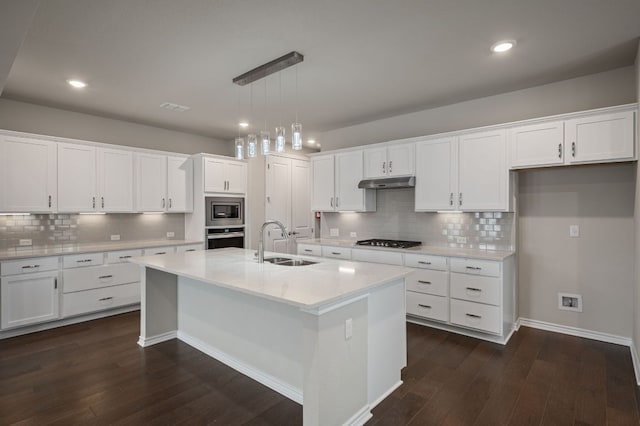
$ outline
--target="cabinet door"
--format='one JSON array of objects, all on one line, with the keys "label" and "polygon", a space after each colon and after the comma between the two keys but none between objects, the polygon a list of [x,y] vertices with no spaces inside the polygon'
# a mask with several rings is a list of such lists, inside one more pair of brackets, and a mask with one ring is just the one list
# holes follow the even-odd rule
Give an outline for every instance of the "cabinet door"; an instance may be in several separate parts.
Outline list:
[{"label": "cabinet door", "polygon": [[137,210],[144,212],[161,212],[166,210],[167,202],[166,198],[167,172],[167,168],[166,157],[162,155],[140,153],[136,155],[137,205]]},{"label": "cabinet door", "polygon": [[1,324],[4,329],[53,320],[58,318],[59,301],[57,283],[57,273],[38,273],[16,276],[4,277],[0,280],[1,292]]},{"label": "cabinet door", "polygon": [[414,175],[414,144],[405,144],[403,145],[392,146],[388,147],[388,152],[387,156],[388,162],[388,176],[399,176]]},{"label": "cabinet door", "polygon": [[97,195],[96,152],[96,148],[91,146],[75,144],[58,143],[58,212],[91,212],[96,211],[98,204]]},{"label": "cabinet door", "polygon": [[98,187],[99,201],[98,210],[109,212],[133,212],[133,190],[134,186],[133,181],[133,153],[129,151],[108,149],[98,149],[97,153],[98,163]]},{"label": "cabinet door", "polygon": [[362,151],[356,151],[347,153],[335,154],[336,179],[335,200],[334,204],[339,211],[357,211],[365,209],[364,202],[364,189],[359,189],[358,184],[363,175],[363,155]]},{"label": "cabinet door", "polygon": [[312,179],[311,208],[314,211],[334,211],[334,155],[327,155],[325,156],[313,157],[311,161],[313,178]]},{"label": "cabinet door", "polygon": [[627,160],[635,159],[634,120],[634,111],[604,114],[568,120],[565,127],[566,135],[566,157],[569,163],[601,162]]},{"label": "cabinet door", "polygon": [[[271,156],[266,159],[267,163],[266,174],[266,193],[265,220],[278,220],[283,223],[289,232],[292,232],[291,223],[291,193],[292,189],[291,170],[291,160],[286,158],[275,156]],[[273,226],[268,229],[265,241],[265,250],[286,253],[288,250],[288,243],[279,228]]]},{"label": "cabinet door", "polygon": [[520,168],[546,166],[563,164],[564,144],[564,121],[556,121],[554,122],[542,123],[517,127],[509,131],[509,138],[511,165],[512,168]]},{"label": "cabinet door", "polygon": [[172,212],[185,212],[193,210],[193,178],[192,159],[183,157],[167,157],[167,211]]},{"label": "cabinet door", "polygon": [[[292,159],[291,176],[292,185],[291,196],[291,231],[295,232],[293,241],[312,237],[313,217],[310,206],[310,202],[311,198],[310,193],[310,178],[311,178],[309,161]],[[290,247],[296,250],[290,253],[297,253],[297,247],[292,247],[296,244],[290,244]]]},{"label": "cabinet door", "polygon": [[461,210],[470,211],[504,211],[509,209],[507,193],[509,182],[509,173],[506,162],[506,139],[504,129],[495,131],[474,133],[461,136],[459,140],[459,205]]},{"label": "cabinet door", "polygon": [[455,137],[417,143],[416,149],[416,172],[415,211],[431,211],[458,210],[458,184],[457,141]]},{"label": "cabinet door", "polygon": [[364,149],[364,178],[375,178],[387,176],[387,147],[381,148]]},{"label": "cabinet door", "polygon": [[226,162],[224,170],[224,177],[227,181],[226,188],[226,192],[233,193],[242,194],[246,193],[246,164],[238,162]]},{"label": "cabinet door", "polygon": [[0,211],[7,212],[31,212],[35,213],[55,211],[57,206],[57,167],[56,154],[57,144],[53,142],[28,138],[4,136],[0,141]]},{"label": "cabinet door", "polygon": [[226,187],[225,168],[226,161],[214,158],[204,158],[204,192],[225,192]]}]

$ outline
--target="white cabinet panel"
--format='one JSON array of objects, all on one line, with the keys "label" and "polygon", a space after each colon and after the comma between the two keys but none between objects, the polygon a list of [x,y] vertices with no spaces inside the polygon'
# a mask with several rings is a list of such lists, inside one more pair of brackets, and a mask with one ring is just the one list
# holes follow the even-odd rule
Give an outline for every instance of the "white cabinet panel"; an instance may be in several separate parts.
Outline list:
[{"label": "white cabinet panel", "polygon": [[146,153],[138,153],[136,156],[136,174],[137,210],[145,212],[161,212],[165,211],[167,204],[166,196],[167,190],[167,169],[166,156]]},{"label": "white cabinet panel", "polygon": [[311,238],[313,227],[313,217],[310,206],[311,200],[310,189],[311,191],[311,170],[309,161],[292,159],[291,178],[292,182],[291,193],[291,224],[290,228],[294,235],[296,240]]},{"label": "white cabinet panel", "polygon": [[179,253],[190,252],[202,250],[204,249],[204,245],[202,244],[190,244],[192,245],[188,245],[176,246],[176,252]]},{"label": "white cabinet panel", "polygon": [[445,322],[449,320],[448,298],[434,295],[419,293],[411,291],[406,291],[406,310],[407,314]]},{"label": "white cabinet panel", "polygon": [[351,249],[347,248],[328,246],[322,246],[322,256],[325,257],[341,259],[346,260],[351,260]]},{"label": "white cabinet panel", "polygon": [[246,191],[246,163],[231,160],[227,160],[216,158],[204,157],[204,192],[213,193],[225,193],[244,194]]},{"label": "white cabinet panel", "polygon": [[141,275],[139,266],[132,263],[117,263],[87,268],[81,268],[67,269],[63,271],[63,292],[67,293],[130,283],[139,282]]},{"label": "white cabinet panel", "polygon": [[[351,152],[335,154],[336,180],[334,205],[337,211],[368,211],[375,210],[375,190],[370,190],[358,189],[358,183],[363,179],[363,155],[362,151],[355,151]],[[372,194],[374,198],[371,201],[370,197]]]},{"label": "white cabinet panel", "polygon": [[167,212],[189,212],[193,210],[193,162],[190,158],[169,156],[167,159]]},{"label": "white cabinet panel", "polygon": [[9,275],[19,275],[37,272],[53,271],[58,269],[58,257],[46,257],[42,258],[32,258],[4,261],[0,265],[0,275],[4,276]]},{"label": "white cabinet panel", "polygon": [[0,294],[1,322],[2,330],[51,320],[58,318],[59,302],[57,279],[57,272],[45,272],[4,277],[0,279]]},{"label": "white cabinet panel", "polygon": [[449,275],[447,271],[441,271],[425,269],[416,269],[413,273],[406,278],[406,288],[411,291],[441,296],[448,296],[449,280]]},{"label": "white cabinet panel", "polygon": [[30,212],[35,213],[56,211],[57,203],[57,143],[30,138],[4,136],[0,137],[0,212]]},{"label": "white cabinet panel", "polygon": [[422,268],[445,271],[449,270],[447,257],[423,254],[408,253],[404,255],[405,261],[405,266],[415,268]]},{"label": "white cabinet panel", "polygon": [[398,252],[380,251],[378,250],[356,249],[355,248],[351,250],[351,259],[355,261],[359,261],[377,263],[393,265],[403,265],[403,258],[402,253]]},{"label": "white cabinet panel", "polygon": [[509,130],[509,136],[511,167],[516,168],[537,167],[563,164],[564,160],[564,121],[554,121],[522,126],[520,126]]},{"label": "white cabinet panel", "polygon": [[498,277],[475,276],[466,274],[455,273],[451,273],[450,291],[450,296],[453,298],[499,306],[502,300],[501,281]]},{"label": "white cabinet panel", "polygon": [[634,111],[627,111],[618,113],[602,114],[568,120],[565,128],[566,134],[566,157],[569,163],[598,162],[620,160],[631,160],[635,158],[634,121]]},{"label": "white cabinet panel", "polygon": [[98,185],[99,203],[97,210],[108,212],[133,212],[134,206],[133,185],[133,153],[129,151],[101,148],[97,150],[98,170]]},{"label": "white cabinet panel", "polygon": [[106,253],[106,263],[110,264],[119,263],[124,263],[129,261],[127,260],[133,257],[138,257],[142,256],[142,249],[134,249],[132,250],[122,250],[110,252]]},{"label": "white cabinet panel", "polygon": [[450,299],[450,317],[451,323],[465,327],[476,329],[495,334],[502,334],[502,313],[500,307],[454,299]]},{"label": "white cabinet panel", "polygon": [[414,174],[414,144],[403,144],[399,145],[388,146],[388,176],[405,176]]},{"label": "white cabinet panel", "polygon": [[230,161],[225,164],[224,172],[226,177],[227,183],[227,187],[226,192],[231,193],[238,194],[242,194],[246,193],[246,173],[247,166],[245,163],[235,162]]},{"label": "white cabinet panel", "polygon": [[297,245],[297,255],[316,256],[322,256],[322,246],[318,245],[306,244],[301,243]]},{"label": "white cabinet panel", "polygon": [[364,149],[364,178],[372,178],[387,177],[387,148],[385,147],[380,148]]},{"label": "white cabinet panel", "polygon": [[68,255],[63,257],[63,268],[76,268],[92,266],[102,265],[104,258],[103,253],[86,253],[84,254]]},{"label": "white cabinet panel", "polygon": [[[266,182],[266,193],[265,220],[278,220],[284,225],[288,232],[291,232],[291,193],[292,189],[291,170],[291,160],[287,158],[276,156],[271,156],[267,159]],[[288,241],[279,229],[272,226],[268,231],[265,240],[265,250],[286,253],[288,252]]]},{"label": "white cabinet panel", "polygon": [[416,147],[416,173],[415,206],[416,211],[435,211],[458,210],[458,146],[456,137],[436,140],[419,142]]},{"label": "white cabinet panel", "polygon": [[490,276],[497,277],[501,276],[501,263],[496,261],[476,259],[452,258],[450,263],[452,272],[457,272],[476,275]]},{"label": "white cabinet panel", "polygon": [[170,247],[163,247],[149,248],[143,249],[143,256],[157,255],[161,255],[175,253],[177,249],[173,246],[168,246]]},{"label": "white cabinet panel", "polygon": [[104,310],[121,306],[135,304],[140,302],[140,283],[132,283],[128,284],[64,294],[62,316],[66,317]]},{"label": "white cabinet panel", "polygon": [[312,181],[312,188],[311,209],[314,211],[334,211],[334,190],[335,184],[334,159],[333,155],[313,157],[311,161],[313,178]]},{"label": "white cabinet panel", "polygon": [[91,212],[96,211],[98,204],[97,199],[96,148],[91,146],[76,144],[58,143],[58,212]]}]

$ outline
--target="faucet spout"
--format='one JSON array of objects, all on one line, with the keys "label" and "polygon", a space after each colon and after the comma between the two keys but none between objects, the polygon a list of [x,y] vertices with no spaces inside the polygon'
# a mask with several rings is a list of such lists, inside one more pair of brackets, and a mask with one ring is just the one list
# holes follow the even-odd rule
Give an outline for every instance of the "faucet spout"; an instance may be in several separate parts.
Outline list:
[{"label": "faucet spout", "polygon": [[260,231],[258,245],[258,263],[264,263],[264,242],[263,244],[264,236],[264,232],[266,227],[270,225],[275,225],[279,227],[285,240],[289,239],[289,236],[285,226],[281,222],[277,220],[268,220],[263,223]]}]

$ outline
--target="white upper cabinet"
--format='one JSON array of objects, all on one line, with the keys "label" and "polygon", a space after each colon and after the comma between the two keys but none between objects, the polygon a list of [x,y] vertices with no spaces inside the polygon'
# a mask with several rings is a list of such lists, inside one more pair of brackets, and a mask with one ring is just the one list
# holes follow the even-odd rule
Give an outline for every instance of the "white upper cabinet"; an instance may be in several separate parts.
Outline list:
[{"label": "white upper cabinet", "polygon": [[416,211],[441,211],[458,209],[458,167],[457,154],[458,146],[457,137],[446,138],[416,143],[416,172],[415,205]]},{"label": "white upper cabinet", "polygon": [[375,178],[401,176],[414,175],[414,144],[400,144],[387,147],[364,149],[364,178]]},{"label": "white upper cabinet", "polygon": [[98,182],[98,190],[99,202],[95,210],[107,212],[132,212],[134,208],[133,181],[133,153],[130,151],[100,148],[97,150]]},{"label": "white upper cabinet", "polygon": [[56,155],[57,143],[43,140],[22,137],[2,136],[0,140],[0,212],[31,212],[36,213],[57,211],[57,164]]},{"label": "white upper cabinet", "polygon": [[634,111],[626,111],[615,113],[601,114],[567,120],[565,126],[565,138],[566,144],[565,148],[567,163],[602,162],[632,160],[636,158],[635,148]]},{"label": "white upper cabinet", "polygon": [[137,210],[144,212],[164,212],[167,207],[167,157],[163,155],[144,153],[138,153],[136,156],[136,174]]},{"label": "white upper cabinet", "polygon": [[473,133],[462,135],[459,139],[458,170],[459,182],[458,203],[461,210],[470,211],[510,211],[510,181],[509,172],[506,160],[506,130],[499,129],[493,131]]},{"label": "white upper cabinet", "polygon": [[166,207],[168,212],[188,212],[193,211],[193,162],[191,158],[167,156],[167,203]]},{"label": "white upper cabinet", "polygon": [[564,121],[553,121],[543,123],[521,126],[509,130],[509,140],[512,168],[521,168],[560,165],[564,163]]},{"label": "white upper cabinet", "polygon": [[94,212],[98,206],[97,193],[96,148],[88,145],[62,143],[58,143],[58,212]]},{"label": "white upper cabinet", "polygon": [[354,151],[352,152],[340,153],[335,155],[335,195],[334,206],[337,211],[375,211],[375,190],[367,190],[358,188],[358,184],[363,178],[363,151]]},{"label": "white upper cabinet", "polygon": [[312,187],[311,210],[316,211],[334,211],[334,194],[335,184],[334,161],[334,154],[316,156],[311,159],[312,175]]},{"label": "white upper cabinet", "polygon": [[218,158],[204,157],[204,192],[213,193],[223,193],[242,194],[246,193],[246,163],[232,160],[227,160]]}]

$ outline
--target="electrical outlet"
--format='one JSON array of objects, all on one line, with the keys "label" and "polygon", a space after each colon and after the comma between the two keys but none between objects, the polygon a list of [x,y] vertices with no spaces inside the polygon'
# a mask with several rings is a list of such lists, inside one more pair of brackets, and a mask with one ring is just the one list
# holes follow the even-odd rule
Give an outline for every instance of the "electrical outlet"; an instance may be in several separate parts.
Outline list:
[{"label": "electrical outlet", "polygon": [[467,238],[465,237],[456,237],[456,242],[459,244],[466,244],[467,242]]},{"label": "electrical outlet", "polygon": [[350,237],[353,238],[357,238],[357,233],[355,232],[350,232]]},{"label": "electrical outlet", "polygon": [[166,233],[167,238],[171,238],[175,237],[175,232],[170,232],[172,231]]},{"label": "electrical outlet", "polygon": [[345,340],[349,340],[352,337],[353,333],[353,323],[352,318],[350,318],[345,321]]},{"label": "electrical outlet", "polygon": [[330,236],[333,237],[338,237],[339,235],[339,228],[330,228]]},{"label": "electrical outlet", "polygon": [[582,296],[578,294],[558,293],[558,309],[571,311],[578,312],[583,312]]},{"label": "electrical outlet", "polygon": [[570,225],[569,230],[569,236],[573,238],[577,238],[580,237],[580,229],[579,225]]},{"label": "electrical outlet", "polygon": [[113,241],[119,241],[120,239],[120,235],[118,234],[113,234],[110,236],[110,240]]},{"label": "electrical outlet", "polygon": [[22,246],[31,246],[32,244],[32,239],[20,239],[19,241],[19,245]]}]

